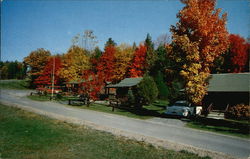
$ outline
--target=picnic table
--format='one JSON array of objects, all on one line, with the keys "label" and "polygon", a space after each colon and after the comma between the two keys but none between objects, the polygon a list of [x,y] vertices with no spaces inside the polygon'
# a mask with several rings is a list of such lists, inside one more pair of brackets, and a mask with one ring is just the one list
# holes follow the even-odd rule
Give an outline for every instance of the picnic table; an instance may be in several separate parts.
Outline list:
[{"label": "picnic table", "polygon": [[68,101],[68,105],[73,105],[73,103],[74,101],[79,102],[83,102],[84,105],[87,105],[85,104],[89,105],[90,101],[88,96],[84,95],[81,95],[76,98],[69,98]]}]

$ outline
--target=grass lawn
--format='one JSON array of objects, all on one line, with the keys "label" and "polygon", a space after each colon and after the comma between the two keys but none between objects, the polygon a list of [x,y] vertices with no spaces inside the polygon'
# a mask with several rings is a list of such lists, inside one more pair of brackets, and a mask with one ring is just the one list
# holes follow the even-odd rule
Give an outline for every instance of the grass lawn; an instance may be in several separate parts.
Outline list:
[{"label": "grass lawn", "polygon": [[112,107],[110,107],[100,104],[94,104],[96,103],[92,104],[89,107],[85,106],[80,107],[80,108],[85,109],[87,109],[97,111],[109,113],[114,114],[121,115],[134,118],[143,119],[148,119],[153,117],[154,116],[146,115],[140,115],[140,112],[136,111],[130,111],[122,109],[115,108],[113,113],[112,111]]},{"label": "grass lawn", "polygon": [[28,83],[24,80],[0,80],[0,88],[3,89],[28,89],[27,86],[28,88]]},{"label": "grass lawn", "polygon": [[[155,148],[154,146],[141,142],[126,139],[122,137],[117,137],[111,134],[87,128],[50,119],[46,117],[23,111],[19,109],[0,105],[0,158],[8,158],[19,159],[23,158],[28,159],[40,158],[53,159],[80,158],[97,159],[109,158],[116,159],[144,159],[157,158],[180,159],[184,158],[195,159],[203,158],[194,154],[183,151],[177,152],[160,148]],[[210,157],[202,157],[206,159]]]},{"label": "grass lawn", "polygon": [[48,96],[41,96],[33,95],[31,96],[27,96],[29,99],[39,101],[49,101],[50,99],[50,97]]},{"label": "grass lawn", "polygon": [[[228,135],[235,136],[243,138],[247,138],[250,139],[250,128],[249,130],[250,126],[249,121],[248,122],[249,126],[248,127],[248,133],[245,132],[247,131],[242,132],[239,128],[234,128],[223,126],[218,126],[209,124],[205,124],[197,121],[191,121],[189,122],[188,122],[186,126],[188,127],[197,129],[202,130],[214,132],[223,134]],[[243,121],[244,123],[248,121]]]}]

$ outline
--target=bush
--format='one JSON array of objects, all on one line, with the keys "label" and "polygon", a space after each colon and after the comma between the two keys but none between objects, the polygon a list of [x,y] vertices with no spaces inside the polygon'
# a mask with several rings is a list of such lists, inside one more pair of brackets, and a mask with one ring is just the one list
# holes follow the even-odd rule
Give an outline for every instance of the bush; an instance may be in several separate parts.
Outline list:
[{"label": "bush", "polygon": [[250,107],[249,105],[239,104],[238,105],[231,107],[227,110],[225,114],[225,118],[231,119],[244,120],[249,120],[250,118]]},{"label": "bush", "polygon": [[136,101],[142,104],[149,104],[153,102],[157,99],[158,93],[157,85],[156,84],[152,77],[151,77],[147,75],[145,75],[140,83],[138,84],[137,91],[135,95],[136,99]]},{"label": "bush", "polygon": [[57,93],[56,96],[57,99],[62,99],[62,94]]}]

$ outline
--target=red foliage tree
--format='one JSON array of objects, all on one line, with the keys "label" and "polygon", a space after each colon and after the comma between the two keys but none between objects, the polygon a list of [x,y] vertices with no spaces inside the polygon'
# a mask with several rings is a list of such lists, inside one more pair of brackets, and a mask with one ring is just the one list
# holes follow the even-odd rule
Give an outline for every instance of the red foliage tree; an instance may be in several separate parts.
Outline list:
[{"label": "red foliage tree", "polygon": [[95,74],[92,70],[85,70],[82,77],[84,81],[85,82],[81,83],[81,87],[79,87],[84,89],[80,90],[79,89],[79,93],[88,95],[90,98],[91,99],[96,100],[98,97],[98,95],[103,87],[104,87],[104,77],[102,73]]},{"label": "red foliage tree", "polygon": [[143,45],[140,45],[139,48],[136,49],[132,65],[131,64],[131,68],[129,72],[131,77],[142,77],[144,75],[146,66],[146,59],[147,47]]},{"label": "red foliage tree", "polygon": [[225,64],[227,68],[226,72],[233,72],[235,73],[244,72],[246,68],[247,63],[249,59],[248,46],[249,45],[244,38],[239,36],[240,35],[231,34],[229,37],[230,44],[229,49],[229,50],[226,55],[224,64]]},{"label": "red foliage tree", "polygon": [[248,41],[246,45],[247,47],[247,62],[245,66],[245,72],[249,72],[250,64],[249,66],[249,62],[250,58],[249,60],[250,52],[250,44]]},{"label": "red foliage tree", "polygon": [[53,66],[55,71],[54,74],[54,84],[57,85],[61,82],[60,81],[59,72],[62,67],[62,65],[61,58],[57,56],[58,57],[50,57],[40,76],[36,79],[35,80],[35,84],[38,86],[50,85],[52,84],[53,68]]},{"label": "red foliage tree", "polygon": [[98,74],[102,74],[104,77],[103,76],[105,82],[109,81],[110,83],[112,80],[114,67],[115,59],[115,55],[114,57],[115,51],[116,51],[115,46],[111,45],[107,45],[109,46],[106,46],[105,51],[102,55],[99,60],[99,64],[98,62],[97,67]]}]

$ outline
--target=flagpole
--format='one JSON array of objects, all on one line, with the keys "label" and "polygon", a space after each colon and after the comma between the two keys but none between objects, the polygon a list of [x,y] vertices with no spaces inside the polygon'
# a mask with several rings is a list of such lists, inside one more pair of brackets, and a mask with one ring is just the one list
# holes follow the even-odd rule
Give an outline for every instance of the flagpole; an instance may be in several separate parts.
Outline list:
[{"label": "flagpole", "polygon": [[53,101],[54,89],[54,81],[55,67],[55,57],[53,57],[53,65],[52,78],[52,91],[51,98]]}]

